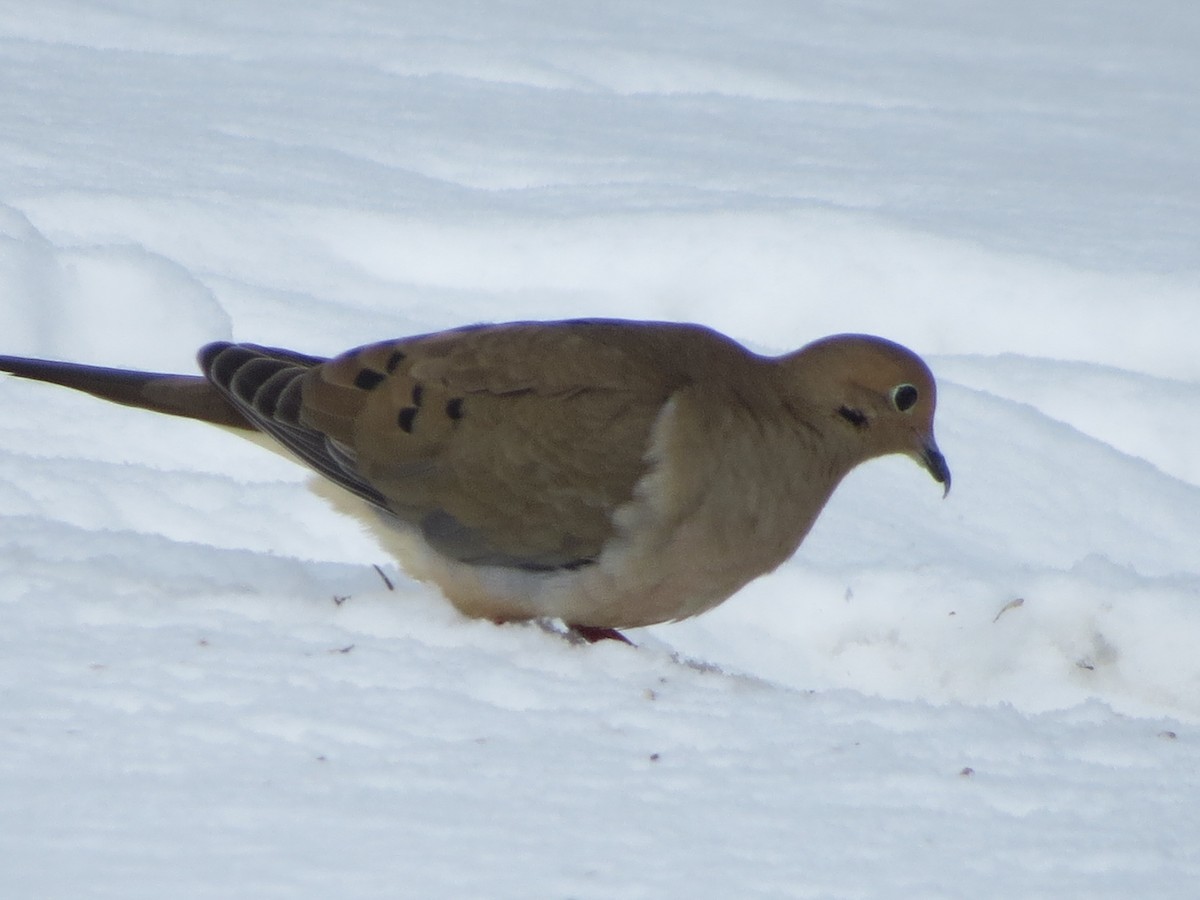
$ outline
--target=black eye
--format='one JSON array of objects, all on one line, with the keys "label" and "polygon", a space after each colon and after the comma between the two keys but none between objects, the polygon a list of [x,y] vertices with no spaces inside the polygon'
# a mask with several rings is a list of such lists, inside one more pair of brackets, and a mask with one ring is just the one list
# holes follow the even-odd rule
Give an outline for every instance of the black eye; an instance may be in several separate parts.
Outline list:
[{"label": "black eye", "polygon": [[893,388],[891,395],[893,405],[899,412],[906,412],[912,409],[917,402],[919,397],[919,393],[916,387],[910,384],[902,384]]}]

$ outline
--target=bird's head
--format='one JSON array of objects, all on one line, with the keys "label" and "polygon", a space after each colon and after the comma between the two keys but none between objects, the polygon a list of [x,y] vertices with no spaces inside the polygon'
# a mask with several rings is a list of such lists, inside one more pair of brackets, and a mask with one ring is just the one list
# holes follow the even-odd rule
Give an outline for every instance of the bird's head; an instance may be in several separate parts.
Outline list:
[{"label": "bird's head", "polygon": [[883,455],[902,453],[918,461],[949,492],[952,477],[945,459],[935,443],[933,424],[936,402],[936,384],[928,367],[917,355],[902,346],[882,338],[863,335],[837,335],[817,340],[788,357],[788,367],[795,377],[810,413],[822,419],[822,431],[848,450],[854,464]]}]

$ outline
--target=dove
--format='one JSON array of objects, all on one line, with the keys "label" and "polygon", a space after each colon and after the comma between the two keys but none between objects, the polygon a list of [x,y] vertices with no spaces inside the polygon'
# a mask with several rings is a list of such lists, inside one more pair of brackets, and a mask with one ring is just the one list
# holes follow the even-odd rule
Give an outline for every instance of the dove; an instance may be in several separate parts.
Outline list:
[{"label": "dove", "polygon": [[780,357],[761,356],[708,327],[682,323],[583,319],[477,325],[366,345],[329,359],[249,344],[214,342],[198,351],[201,376],[141,372],[16,357],[0,357],[1,371],[90,393],[108,401],[208,422],[273,443],[341,487],[410,576],[433,583],[464,615],[499,622],[556,618],[585,639],[625,638],[619,630],[685,619],[714,607],[794,554],[840,481],[860,463],[888,454],[910,455],[949,493],[951,473],[933,435],[936,383],[927,365],[910,350],[880,337],[851,334],[824,337]]}]

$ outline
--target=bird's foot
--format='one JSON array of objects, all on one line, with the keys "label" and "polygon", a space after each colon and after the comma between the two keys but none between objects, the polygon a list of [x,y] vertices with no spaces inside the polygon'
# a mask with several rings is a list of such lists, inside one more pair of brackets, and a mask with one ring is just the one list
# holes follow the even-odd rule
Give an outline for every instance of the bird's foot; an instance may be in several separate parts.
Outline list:
[{"label": "bird's foot", "polygon": [[604,640],[615,640],[631,646],[637,646],[629,639],[615,628],[568,624],[568,635],[576,636],[585,642],[594,643]]},{"label": "bird's foot", "polygon": [[[559,619],[539,618],[531,622],[545,632],[563,637],[572,643],[578,644],[585,643],[594,643],[605,640],[614,640],[634,647],[638,646],[615,628],[597,626],[575,625],[567,623],[565,632]],[[509,620],[502,618],[495,618],[491,620],[497,625],[509,624]]]}]

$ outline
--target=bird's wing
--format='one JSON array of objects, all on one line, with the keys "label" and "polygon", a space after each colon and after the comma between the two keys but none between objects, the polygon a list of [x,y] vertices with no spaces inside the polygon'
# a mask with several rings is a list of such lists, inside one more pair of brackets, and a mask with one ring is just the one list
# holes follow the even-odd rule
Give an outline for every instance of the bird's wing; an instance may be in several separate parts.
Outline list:
[{"label": "bird's wing", "polygon": [[[364,346],[328,361],[250,345],[214,344],[199,355],[205,373],[244,415],[318,471],[368,501],[418,528],[438,551],[460,561],[538,570],[583,565],[594,559],[614,530],[612,512],[632,498],[635,485],[647,470],[646,451],[652,426],[669,397],[687,382],[666,346],[610,323],[573,323],[476,327]],[[686,343],[687,333],[671,336]]]}]

